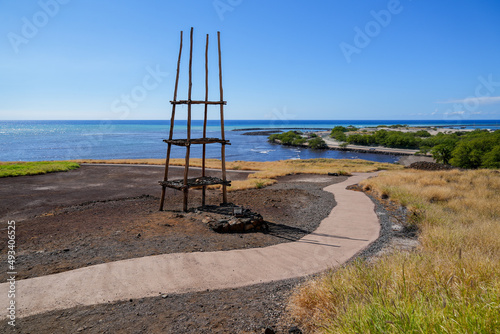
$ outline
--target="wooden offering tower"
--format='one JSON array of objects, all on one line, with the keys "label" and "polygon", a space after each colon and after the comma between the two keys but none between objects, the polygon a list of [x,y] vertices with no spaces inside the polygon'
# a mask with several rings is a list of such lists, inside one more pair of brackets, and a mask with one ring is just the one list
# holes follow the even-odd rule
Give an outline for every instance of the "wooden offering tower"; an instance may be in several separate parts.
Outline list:
[{"label": "wooden offering tower", "polygon": [[[178,59],[173,101],[171,101],[172,107],[169,137],[164,142],[168,144],[167,149],[164,178],[163,181],[159,181],[162,188],[160,207],[160,211],[163,210],[165,197],[166,188],[172,188],[183,191],[183,210],[187,212],[188,206],[188,196],[190,188],[202,188],[202,206],[205,206],[206,190],[207,186],[212,185],[222,185],[223,204],[227,204],[227,186],[231,184],[226,178],[225,153],[225,145],[230,145],[229,141],[225,140],[224,125],[224,106],[227,102],[223,100],[220,35],[217,31],[218,43],[218,53],[220,101],[208,101],[208,49],[209,35],[206,36],[205,59],[205,100],[191,100],[192,84],[193,28],[191,28],[190,35],[189,74],[189,83],[187,100],[177,100],[177,94],[182,51],[183,33],[181,30],[180,39],[180,46]],[[206,157],[206,144],[221,144],[221,178],[207,176],[205,163]],[[186,151],[185,156],[185,165],[183,179],[173,180],[169,180],[169,167],[172,145],[183,147]],[[176,105],[187,104],[187,137],[183,139],[173,139],[174,124],[176,109]],[[220,112],[221,138],[206,138],[207,129],[208,111],[208,105],[218,105]],[[199,104],[204,105],[204,111],[203,134],[202,138],[191,138],[191,123],[192,105],[197,105]],[[202,145],[202,160],[201,177],[189,178],[189,173],[190,151],[191,145]]]}]

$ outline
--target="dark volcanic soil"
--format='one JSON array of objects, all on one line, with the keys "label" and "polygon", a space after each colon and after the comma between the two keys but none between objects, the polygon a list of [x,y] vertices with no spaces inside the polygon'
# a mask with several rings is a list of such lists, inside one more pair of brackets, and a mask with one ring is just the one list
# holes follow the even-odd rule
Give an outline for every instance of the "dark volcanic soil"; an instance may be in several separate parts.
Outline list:
[{"label": "dark volcanic soil", "polygon": [[[302,278],[255,285],[240,288],[171,295],[159,295],[155,297],[131,300],[114,303],[68,309],[63,311],[54,311],[17,320],[17,328],[4,332],[37,334],[42,333],[85,333],[102,334],[129,333],[156,334],[225,333],[229,334],[242,333],[265,333],[266,327],[278,333],[303,333],[298,331],[293,331],[296,327],[286,316],[286,305],[293,288],[306,279]],[[5,321],[0,323],[0,328],[4,328]]]},{"label": "dark volcanic soil", "polygon": [[[19,269],[19,279],[41,276],[101,263],[152,255],[182,252],[219,251],[242,248],[263,247],[279,243],[294,241],[313,231],[334,206],[333,196],[320,190],[316,187],[303,184],[299,184],[291,189],[270,188],[239,191],[230,193],[229,197],[231,201],[262,214],[269,226],[269,232],[220,234],[212,231],[203,221],[207,214],[193,212],[183,213],[179,211],[158,211],[159,198],[148,195],[118,200],[98,201],[62,208],[31,218],[17,222],[17,265]],[[207,204],[217,204],[220,200],[219,191],[214,191],[208,197]],[[193,202],[200,202],[198,192],[192,192],[190,197]],[[5,239],[0,248],[0,254],[5,254],[7,243]],[[180,193],[169,200],[177,202],[182,201]],[[0,279],[5,281],[7,274],[2,272]],[[332,178],[332,182],[341,178]]]}]

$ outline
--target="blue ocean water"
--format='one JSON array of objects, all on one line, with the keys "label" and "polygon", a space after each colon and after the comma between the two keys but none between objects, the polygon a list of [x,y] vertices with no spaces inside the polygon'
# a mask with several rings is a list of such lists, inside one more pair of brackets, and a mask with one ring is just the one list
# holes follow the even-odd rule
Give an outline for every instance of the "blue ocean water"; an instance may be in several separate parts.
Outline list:
[{"label": "blue ocean water", "polygon": [[[82,159],[110,159],[165,158],[167,144],[161,142],[168,137],[169,121],[156,121],[142,120],[140,121],[0,121],[0,161],[28,161]],[[232,145],[226,147],[226,160],[231,161],[241,160],[254,161],[270,161],[288,159],[330,158],[363,159],[382,162],[396,162],[399,157],[385,155],[323,150],[318,151],[301,148],[288,147],[267,143],[267,136],[251,136],[243,135],[244,131],[232,131],[240,129],[266,129],[273,128],[311,130],[322,129],[330,129],[337,125],[364,127],[380,125],[405,124],[412,126],[445,126],[456,127],[500,129],[500,121],[480,121],[455,123],[448,121],[410,121],[406,120],[378,121],[354,121],[314,120],[310,121],[298,120],[285,121],[269,120],[225,120],[225,135]],[[220,137],[220,122],[209,120],[207,137]],[[175,122],[174,138],[186,138],[186,121]],[[220,144],[207,145],[207,158],[220,158]],[[202,120],[194,120],[192,126],[192,138],[202,137]],[[184,158],[185,149],[173,146],[172,158]],[[191,158],[201,157],[201,145],[192,145]]]}]

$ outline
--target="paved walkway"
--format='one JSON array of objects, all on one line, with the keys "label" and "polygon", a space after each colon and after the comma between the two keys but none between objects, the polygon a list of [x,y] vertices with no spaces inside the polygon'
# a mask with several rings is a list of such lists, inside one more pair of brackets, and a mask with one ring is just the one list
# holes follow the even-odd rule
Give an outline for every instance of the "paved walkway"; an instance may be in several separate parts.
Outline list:
[{"label": "paved walkway", "polygon": [[[323,220],[316,231],[295,242],[280,244],[263,248],[214,252],[181,253],[144,257],[96,265],[52,275],[18,281],[16,285],[16,294],[17,318],[50,311],[138,298],[157,296],[161,293],[167,294],[240,287],[254,284],[310,275],[343,263],[378,238],[380,228],[373,204],[369,198],[360,192],[345,190],[346,186],[357,183],[375,173],[354,174],[344,182],[327,186],[325,190],[334,194],[337,204],[328,217]],[[8,307],[8,283],[2,283],[0,287],[0,308],[4,310]]]}]

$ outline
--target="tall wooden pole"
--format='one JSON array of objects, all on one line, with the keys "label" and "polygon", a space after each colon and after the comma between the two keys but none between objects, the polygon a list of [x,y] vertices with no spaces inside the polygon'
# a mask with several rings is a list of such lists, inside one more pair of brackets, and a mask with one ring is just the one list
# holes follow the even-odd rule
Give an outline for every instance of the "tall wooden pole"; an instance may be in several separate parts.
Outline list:
[{"label": "tall wooden pole", "polygon": [[[220,108],[221,135],[221,139],[224,141],[225,140],[224,121],[224,117],[223,96],[222,76],[221,53],[220,37],[220,33],[218,30],[217,34],[218,40],[218,52],[219,74],[220,100],[221,101]],[[226,175],[225,152],[225,145],[226,144],[222,143],[221,151],[222,171],[222,177],[223,181],[226,181]],[[224,183],[222,186],[223,198],[223,204],[227,204],[227,187]]]},{"label": "tall wooden pole", "polygon": [[189,190],[188,185],[189,163],[190,157],[190,150],[191,142],[190,144],[191,134],[191,111],[192,77],[192,64],[193,42],[193,28],[191,28],[190,35],[190,47],[189,70],[188,102],[187,107],[188,105],[187,130],[187,142],[185,162],[184,177],[184,183],[183,181],[184,186],[183,211],[187,212],[188,202],[188,194]]},{"label": "tall wooden pole", "polygon": [[[180,33],[180,45],[177,66],[176,77],[174,91],[174,95],[173,100],[176,101],[178,87],[180,66],[182,50],[183,42],[183,30]],[[169,163],[172,143],[168,143],[167,153],[166,157],[164,177],[164,181],[168,181]],[[174,124],[176,106],[175,102],[172,106],[172,113],[171,117],[170,124],[169,140],[172,140],[173,136]],[[162,211],[164,206],[164,202],[165,196],[166,186],[162,186],[162,190],[160,206],[160,211]]]},{"label": "tall wooden pole", "polygon": [[[208,102],[208,52],[209,40],[209,36],[207,33],[206,38],[205,61],[205,101]],[[208,111],[208,104],[205,104],[204,109],[204,117],[203,134],[203,138],[206,138],[207,125]],[[206,176],[205,172],[206,162],[206,144],[203,144],[202,159],[202,177]],[[206,186],[203,186],[202,191],[202,206],[204,207],[206,203]]]}]

